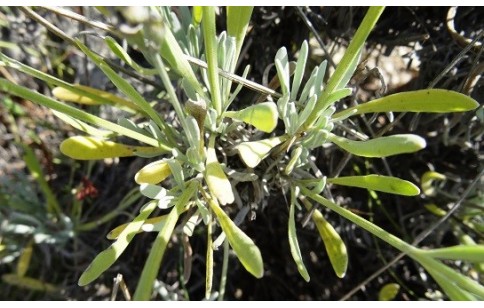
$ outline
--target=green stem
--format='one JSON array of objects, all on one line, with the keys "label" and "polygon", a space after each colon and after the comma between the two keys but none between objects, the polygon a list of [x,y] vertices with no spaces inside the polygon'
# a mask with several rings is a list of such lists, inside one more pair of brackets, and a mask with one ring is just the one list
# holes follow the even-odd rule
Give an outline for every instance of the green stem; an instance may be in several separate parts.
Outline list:
[{"label": "green stem", "polygon": [[224,299],[225,292],[227,279],[228,263],[229,257],[229,242],[226,238],[223,245],[223,247],[224,251],[222,269],[219,291],[218,301],[223,301]]},{"label": "green stem", "polygon": [[138,284],[132,300],[138,301],[143,300],[149,300],[151,296],[154,282],[158,274],[161,264],[162,258],[179,217],[186,209],[186,205],[197,189],[199,184],[199,181],[192,181],[178,200],[176,204],[167,217],[164,225],[162,229],[158,234],[145,264]]},{"label": "green stem", "polygon": [[24,87],[16,85],[0,77],[0,91],[9,93],[37,103],[48,108],[55,110],[80,120],[112,131],[118,133],[161,149],[167,152],[171,152],[172,148],[161,143],[157,140],[108,121],[63,103],[59,102],[41,94]]},{"label": "green stem", "polygon": [[317,202],[323,205],[347,219],[361,227],[404,253],[414,255],[418,253],[418,249],[407,243],[403,241],[397,237],[389,233],[383,229],[377,226],[365,219],[338,205],[330,201],[319,195],[314,194],[308,189],[303,186],[299,186],[303,194]]},{"label": "green stem", "polygon": [[127,194],[120,203],[117,208],[107,213],[107,214],[96,220],[79,225],[76,229],[78,231],[88,231],[93,229],[111,220],[118,215],[125,209],[131,205],[135,202],[140,199],[141,195],[137,186],[129,192]]},{"label": "green stem", "polygon": [[173,86],[168,75],[166,68],[159,54],[156,54],[153,58],[154,64],[161,78],[167,92],[170,98],[170,102],[171,102],[180,121],[184,130],[187,131],[187,127],[185,115],[183,111],[182,107],[179,101]]},{"label": "green stem", "polygon": [[313,112],[308,118],[302,127],[305,130],[312,126],[319,116],[320,112],[322,112],[328,98],[336,89],[345,76],[352,62],[354,62],[371,31],[374,27],[385,7],[370,7],[363,20],[351,41],[343,57],[332,76],[330,78],[327,85],[317,103],[314,109],[317,112]]},{"label": "green stem", "polygon": [[217,112],[217,115],[220,116],[222,112],[222,105],[220,93],[220,89],[218,73],[217,41],[216,37],[215,16],[215,12],[214,7],[210,7],[204,6],[203,11],[202,28],[204,39],[206,51],[206,55],[208,67],[208,74],[210,85],[210,90],[212,101],[214,108]]}]

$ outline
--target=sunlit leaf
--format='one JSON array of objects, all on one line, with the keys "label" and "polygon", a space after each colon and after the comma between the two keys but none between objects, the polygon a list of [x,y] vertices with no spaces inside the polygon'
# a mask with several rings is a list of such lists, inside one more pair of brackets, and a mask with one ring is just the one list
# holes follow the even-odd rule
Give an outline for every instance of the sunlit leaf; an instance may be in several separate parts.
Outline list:
[{"label": "sunlit leaf", "polygon": [[348,256],[346,247],[343,241],[339,235],[329,222],[327,221],[319,210],[315,210],[312,215],[312,218],[315,224],[324,243],[325,247],[327,253],[333,268],[336,274],[339,278],[343,278],[345,276],[348,264]]},{"label": "sunlit leaf", "polygon": [[379,191],[389,193],[400,195],[409,196],[414,196],[419,194],[420,192],[419,188],[411,182],[394,177],[389,176],[377,175],[371,174],[373,175],[359,176],[349,176],[334,178],[328,178],[326,182],[340,185],[364,188],[371,190]]},{"label": "sunlit leaf", "polygon": [[278,117],[278,113],[276,104],[272,102],[266,102],[251,106],[239,111],[233,111],[225,112],[224,116],[243,121],[254,126],[258,129],[265,132],[269,133],[273,131],[277,125]]},{"label": "sunlit leaf", "polygon": [[216,216],[224,233],[225,233],[230,245],[245,269],[257,278],[261,278],[264,274],[263,263],[260,251],[251,239],[241,230],[234,223],[229,217],[214,201],[210,199],[209,204]]},{"label": "sunlit leaf", "polygon": [[143,300],[149,300],[152,293],[154,282],[158,274],[163,256],[172,234],[180,215],[187,209],[187,205],[192,197],[196,192],[199,186],[199,181],[191,181],[184,190],[182,194],[178,199],[174,207],[166,217],[166,219],[153,244],[144,266],[134,295],[132,299],[136,301]]},{"label": "sunlit leaf", "polygon": [[[163,215],[164,216],[159,216],[147,219],[144,221],[142,227],[135,233],[148,232],[159,232],[165,221],[167,216]],[[118,238],[121,233],[122,232],[123,232],[130,223],[126,223],[121,225],[110,231],[106,237],[110,240],[114,240]]]},{"label": "sunlit leaf", "polygon": [[87,285],[96,279],[114,263],[127,247],[133,238],[139,231],[148,217],[156,207],[156,202],[150,202],[132,222],[127,225],[117,238],[117,240],[109,247],[100,253],[95,258],[81,276],[78,282],[79,286]]},{"label": "sunlit leaf", "polygon": [[205,177],[208,186],[210,191],[217,199],[222,205],[229,204],[233,203],[235,199],[232,188],[231,184],[216,157],[215,149],[209,148],[207,151],[207,155]]},{"label": "sunlit leaf", "polygon": [[248,167],[253,168],[257,166],[262,160],[268,156],[270,151],[276,146],[288,138],[285,136],[278,136],[280,137],[275,137],[258,141],[246,142],[241,143],[235,147],[238,151],[240,156],[243,161]]},{"label": "sunlit leaf", "polygon": [[381,288],[379,292],[378,299],[380,301],[390,301],[394,299],[398,293],[400,289],[400,285],[396,283],[388,283]]},{"label": "sunlit leaf", "polygon": [[104,140],[95,137],[83,136],[74,136],[63,141],[60,146],[60,151],[65,155],[77,160],[94,160],[108,158],[134,156],[138,150],[139,151],[153,153],[153,154],[157,153],[161,154],[167,152],[158,148],[152,147],[131,146]]},{"label": "sunlit leaf", "polygon": [[342,118],[349,114],[354,115],[367,113],[384,112],[426,112],[435,113],[458,112],[470,111],[478,107],[479,103],[470,97],[466,95],[453,91],[441,89],[424,89],[426,90],[409,91],[390,95],[365,103],[346,109],[334,115],[334,118]]},{"label": "sunlit leaf", "polygon": [[365,157],[387,157],[389,156],[407,153],[412,153],[425,148],[426,144],[425,139],[419,136],[411,134],[401,134],[376,138],[365,141],[355,141],[329,133],[328,139],[336,144],[343,149],[352,154]]},{"label": "sunlit leaf", "polygon": [[235,61],[236,61],[240,53],[241,48],[244,40],[253,10],[253,6],[227,6],[226,10],[227,18],[227,31],[228,35],[235,37],[236,41],[236,56]]},{"label": "sunlit leaf", "polygon": [[136,183],[141,184],[145,183],[152,184],[157,184],[161,182],[171,175],[171,170],[169,164],[164,160],[159,160],[149,164],[145,166],[140,170],[136,173],[135,178]]}]

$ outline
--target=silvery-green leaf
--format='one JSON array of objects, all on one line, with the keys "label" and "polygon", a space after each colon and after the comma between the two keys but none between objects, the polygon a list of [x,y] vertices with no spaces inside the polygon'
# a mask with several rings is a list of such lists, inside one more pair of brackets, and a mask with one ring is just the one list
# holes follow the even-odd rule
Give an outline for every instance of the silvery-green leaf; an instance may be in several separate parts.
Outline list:
[{"label": "silvery-green leaf", "polygon": [[200,144],[201,136],[198,124],[196,120],[193,116],[189,115],[186,119],[187,129],[186,134],[191,147],[195,147],[193,148],[198,149],[200,148]]},{"label": "silvery-green leaf", "polygon": [[296,65],[295,73],[293,78],[293,82],[291,92],[290,100],[292,101],[296,101],[298,92],[304,75],[307,60],[308,52],[308,44],[306,40],[304,40],[301,46],[299,53],[298,59]]},{"label": "silvery-green leaf", "polygon": [[318,96],[314,95],[312,96],[311,96],[303,110],[300,114],[297,126],[298,128],[306,121],[309,116],[314,110],[315,104],[316,106],[317,97]]},{"label": "silvery-green leaf", "polygon": [[327,64],[327,60],[324,60],[319,66],[318,73],[316,77],[314,82],[315,88],[315,93],[309,95],[311,96],[315,94],[319,97],[324,89],[324,78],[326,71]]},{"label": "silvery-green leaf", "polygon": [[287,106],[287,109],[285,117],[283,119],[286,126],[286,132],[290,135],[294,135],[298,127],[297,128],[298,120],[298,115],[296,107],[294,102],[289,102]]},{"label": "silvery-green leaf", "polygon": [[205,205],[198,199],[197,200],[196,198],[195,203],[197,206],[198,210],[202,217],[204,223],[207,225],[210,221],[211,216],[209,211]]},{"label": "silvery-green leaf", "polygon": [[281,47],[276,54],[275,59],[275,64],[280,83],[281,89],[281,91],[283,95],[289,93],[290,87],[290,82],[289,63],[287,53],[287,51],[285,47]]},{"label": "silvery-green leaf", "polygon": [[145,183],[140,185],[140,190],[141,194],[151,199],[154,199],[159,200],[167,196],[167,190],[161,186],[150,184]]},{"label": "silvery-green leaf", "polygon": [[310,90],[313,92],[315,92],[314,91],[310,89],[314,89],[314,82],[318,73],[319,69],[319,67],[315,67],[311,73],[310,77],[306,83],[300,96],[299,101],[302,102],[306,101],[308,99]]},{"label": "silvery-green leaf", "polygon": [[170,168],[172,174],[177,184],[178,185],[183,187],[184,183],[184,176],[183,169],[179,161],[175,159],[169,159],[171,160],[166,160]]},{"label": "silvery-green leaf", "polygon": [[188,220],[183,227],[183,233],[190,237],[191,236],[192,236],[196,226],[198,225],[199,220],[201,220],[200,214],[199,211],[196,211]]},{"label": "silvery-green leaf", "polygon": [[419,136],[410,134],[400,134],[389,136],[376,138],[365,141],[355,141],[329,133],[328,139],[336,144],[343,149],[354,155],[366,157],[384,157],[401,154],[415,152],[425,148],[426,144],[425,140]]},{"label": "silvery-green leaf", "polygon": [[283,119],[286,117],[287,111],[287,107],[289,100],[289,95],[284,95],[278,100],[277,105],[279,116],[282,120]]}]

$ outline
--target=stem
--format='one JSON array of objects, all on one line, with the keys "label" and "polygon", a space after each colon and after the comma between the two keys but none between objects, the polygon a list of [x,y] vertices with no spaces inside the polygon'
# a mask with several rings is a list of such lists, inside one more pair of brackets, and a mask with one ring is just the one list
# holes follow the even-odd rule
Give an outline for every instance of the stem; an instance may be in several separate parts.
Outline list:
[{"label": "stem", "polygon": [[217,45],[215,23],[215,14],[214,7],[209,7],[203,6],[203,14],[202,27],[206,51],[206,55],[208,67],[208,73],[210,85],[210,90],[212,101],[214,108],[217,112],[217,115],[220,116],[222,112],[222,105],[220,93],[220,89],[218,73],[218,68]]},{"label": "stem", "polygon": [[167,92],[170,98],[170,102],[171,102],[180,121],[184,130],[187,131],[187,127],[185,115],[182,108],[169,77],[165,66],[161,58],[160,54],[156,54],[153,58],[155,66],[161,78]]},{"label": "stem", "polygon": [[225,293],[227,277],[228,266],[229,254],[229,243],[227,239],[225,239],[223,248],[224,250],[223,260],[221,277],[220,282],[219,292],[218,301],[223,301]]},{"label": "stem", "polygon": [[375,225],[367,220],[336,204],[330,201],[319,195],[314,194],[308,189],[303,186],[299,186],[302,193],[308,197],[332,210],[347,219],[361,227],[379,238],[392,246],[405,253],[413,256],[417,254],[418,249],[407,243],[395,236],[389,233],[383,229]]},{"label": "stem", "polygon": [[145,264],[137,287],[132,300],[138,301],[143,300],[149,300],[151,296],[154,282],[158,274],[161,264],[162,258],[179,217],[185,210],[188,202],[198,187],[199,183],[198,181],[192,181],[178,200],[176,204],[167,217],[165,224],[162,229],[158,234]]}]

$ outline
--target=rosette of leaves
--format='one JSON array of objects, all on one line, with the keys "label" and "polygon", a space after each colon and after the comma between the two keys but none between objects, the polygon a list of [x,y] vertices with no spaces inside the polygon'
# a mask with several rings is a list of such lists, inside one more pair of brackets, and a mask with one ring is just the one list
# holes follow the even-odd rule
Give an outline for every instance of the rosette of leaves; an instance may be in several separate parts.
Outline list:
[{"label": "rosette of leaves", "polygon": [[[113,38],[106,36],[106,44],[125,63],[141,74],[157,74],[165,87],[164,93],[175,112],[177,121],[169,123],[133,86],[110,67],[104,58],[89,49],[78,40],[73,41],[105,74],[126,99],[94,89],[68,83],[36,70],[0,54],[0,63],[40,79],[56,87],[53,94],[59,99],[80,103],[100,102],[124,108],[147,120],[139,123],[129,119],[120,119],[116,124],[0,78],[0,90],[31,100],[54,110],[57,116],[88,135],[67,138],[61,145],[61,152],[75,159],[99,159],[130,156],[161,157],[142,168],[135,177],[142,194],[151,199],[132,221],[113,230],[107,237],[115,240],[112,245],[97,256],[79,279],[80,286],[92,282],[113,264],[139,232],[157,232],[134,295],[135,300],[149,300],[168,243],[178,222],[186,236],[191,236],[194,226],[205,224],[207,233],[206,297],[211,298],[213,273],[214,227],[218,224],[223,232],[216,242],[227,240],[244,267],[254,276],[260,278],[264,272],[261,253],[255,244],[230,218],[221,206],[232,204],[235,200],[235,189],[227,176],[228,166],[220,162],[218,154],[227,155],[224,139],[244,122],[266,133],[272,133],[280,117],[285,125],[285,133],[260,140],[240,141],[234,146],[246,167],[255,168],[269,156],[280,157],[277,163],[286,176],[283,185],[290,193],[288,236],[292,255],[302,276],[309,280],[297,242],[295,219],[296,208],[303,206],[313,211],[311,215],[323,240],[335,272],[340,278],[346,273],[347,257],[343,241],[321,212],[313,207],[312,200],[340,214],[420,262],[454,299],[484,298],[483,286],[443,265],[438,259],[455,258],[455,249],[467,251],[462,258],[474,260],[482,256],[482,246],[464,247],[451,247],[446,250],[421,250],[406,243],[371,223],[319,195],[327,182],[404,195],[416,195],[420,190],[411,183],[397,178],[376,175],[332,178],[319,177],[309,172],[311,150],[328,141],[353,154],[368,157],[381,157],[414,152],[425,147],[425,139],[414,135],[397,135],[357,141],[332,133],[333,125],[358,114],[393,111],[420,112],[459,112],[477,108],[477,102],[459,93],[442,90],[425,90],[391,95],[335,113],[334,103],[350,94],[347,84],[357,65],[365,40],[381,14],[383,8],[370,8],[333,75],[324,84],[325,62],[315,68],[307,82],[302,86],[308,51],[307,44],[303,43],[291,83],[290,65],[284,48],[275,57],[282,95],[276,103],[269,100],[241,110],[229,110],[243,84],[238,84],[232,92],[232,80],[224,76],[233,75],[252,11],[251,7],[227,7],[227,32],[216,36],[215,9],[211,7],[194,7],[191,13],[187,8],[180,8],[180,19],[166,8],[148,8],[140,12],[129,31],[106,26],[111,35],[119,37],[139,49],[154,68],[148,69],[136,64]],[[199,55],[206,69],[194,69],[188,60]],[[146,145],[134,145],[116,142],[116,136],[124,136]],[[182,88],[188,102],[182,104],[173,86],[174,81]],[[168,209],[168,215],[156,216],[156,208]],[[247,76],[250,68],[245,68],[242,80]]]}]

